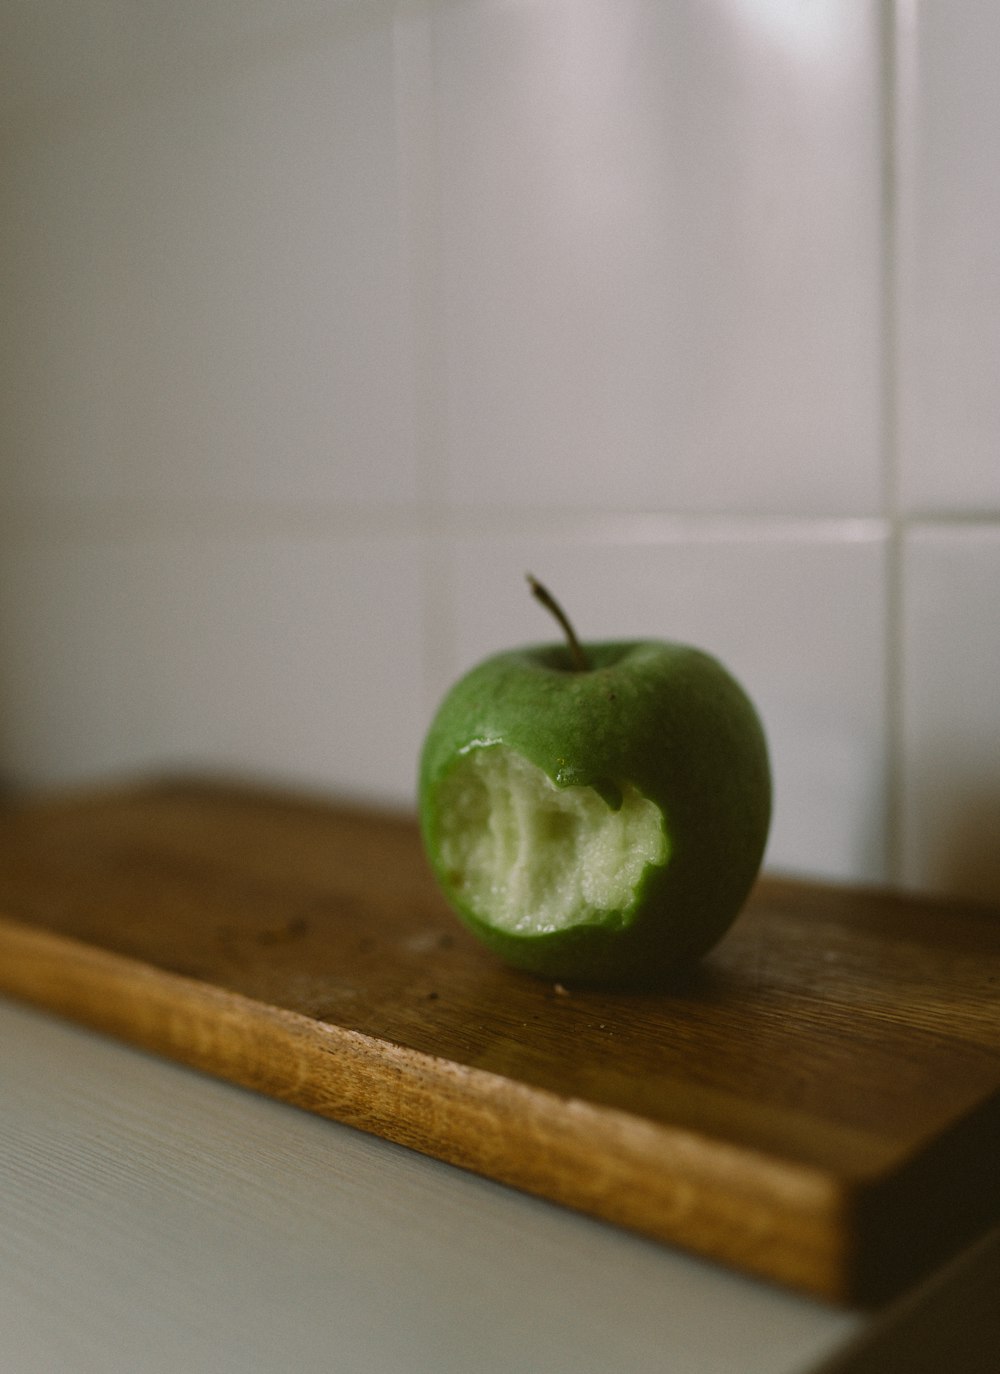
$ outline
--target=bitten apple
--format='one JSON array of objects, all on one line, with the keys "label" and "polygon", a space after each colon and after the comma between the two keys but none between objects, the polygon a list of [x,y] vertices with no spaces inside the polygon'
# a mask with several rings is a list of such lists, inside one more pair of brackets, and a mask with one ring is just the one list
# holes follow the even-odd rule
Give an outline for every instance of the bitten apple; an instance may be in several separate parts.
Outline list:
[{"label": "bitten apple", "polygon": [[724,935],[742,906],[762,862],[771,815],[771,779],[764,730],[748,695],[713,656],[689,646],[657,640],[579,644],[564,614],[544,588],[530,578],[534,592],[562,623],[568,642],[523,648],[494,655],[467,674],[446,695],[430,728],[419,765],[420,825],[429,862],[451,906],[477,936],[509,964],[551,979],[612,985],[658,982],[701,957]]}]

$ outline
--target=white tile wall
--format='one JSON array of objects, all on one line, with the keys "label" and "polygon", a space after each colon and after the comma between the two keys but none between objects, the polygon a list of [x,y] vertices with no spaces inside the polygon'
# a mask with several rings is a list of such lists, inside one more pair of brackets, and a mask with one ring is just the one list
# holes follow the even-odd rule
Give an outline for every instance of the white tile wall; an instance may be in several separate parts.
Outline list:
[{"label": "white tile wall", "polygon": [[423,563],[420,537],[407,534],[315,531],[266,521],[258,529],[243,521],[232,528],[182,527],[96,537],[17,540],[0,555],[0,635],[5,646],[2,744],[5,768],[16,778],[42,784],[84,781],[102,773],[159,770],[166,765],[297,781],[364,799],[406,803],[413,796],[414,742],[426,721],[427,697],[421,680]]},{"label": "white tile wall", "polygon": [[914,528],[907,537],[905,573],[903,705],[903,876],[912,884],[991,898],[1000,893],[1000,618],[997,599],[1000,586],[1000,522],[966,527],[928,526]]},{"label": "white tile wall", "polygon": [[81,540],[61,534],[39,537],[0,551],[0,642],[3,646],[0,729],[5,775],[30,783],[60,783],[116,771],[143,760],[142,739],[153,728],[144,701],[130,688],[135,675],[129,660],[134,651],[122,635],[128,594],[123,549],[113,540]]},{"label": "white tile wall", "polygon": [[994,59],[1000,40],[1000,8],[986,0],[943,5],[927,2],[902,6],[899,148],[900,229],[899,238],[901,429],[901,493],[906,510],[917,514],[1000,513],[1000,254],[996,249],[1000,216],[1000,181],[995,173],[1000,132],[1000,92]]},{"label": "white tile wall", "polygon": [[749,5],[660,4],[646,0],[551,0],[538,4],[470,3],[441,6],[435,17],[442,218],[442,294],[445,313],[450,494],[458,505],[854,513],[875,511],[879,504],[879,132],[875,5],[817,0],[805,22],[799,5],[783,0],[761,21]]},{"label": "white tile wall", "polygon": [[82,495],[163,503],[300,502],[412,504],[416,496],[410,332],[397,188],[392,32],[387,21],[293,49],[204,71],[180,66],[172,82],[59,121],[43,141],[26,135],[9,172],[16,263],[14,361],[22,396],[14,495],[65,499],[67,470]]},{"label": "white tile wall", "polygon": [[139,7],[108,0],[16,0],[0,13],[0,257],[0,415],[0,771],[27,786],[179,765],[242,771],[408,804],[422,732],[439,692],[478,655],[551,633],[521,582],[526,566],[551,582],[589,636],[653,634],[692,639],[727,660],[759,702],[773,746],[778,802],[768,862],[777,868],[1000,898],[995,846],[1000,775],[995,588],[1000,577],[999,203],[991,167],[999,110],[991,66],[1000,20],[986,0],[942,7],[923,0],[679,0],[305,0]]}]

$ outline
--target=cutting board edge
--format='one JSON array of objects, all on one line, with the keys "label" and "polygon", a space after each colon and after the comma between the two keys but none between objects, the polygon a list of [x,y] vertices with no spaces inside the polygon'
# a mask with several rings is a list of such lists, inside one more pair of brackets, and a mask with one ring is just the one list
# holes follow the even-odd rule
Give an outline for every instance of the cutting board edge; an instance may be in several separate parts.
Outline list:
[{"label": "cutting board edge", "polygon": [[[860,1181],[851,1200],[858,1257],[854,1269],[854,1293],[867,1304],[880,1304],[924,1277],[981,1237],[1000,1220],[1000,1171],[996,1166],[995,1142],[1000,1139],[1000,1090],[986,1094],[946,1128],[904,1158],[886,1175]],[[921,1198],[932,1224],[916,1229],[908,1223],[917,1197]],[[956,1174],[963,1179],[963,1188],[956,1193],[954,1181]],[[906,1232],[910,1243],[901,1246],[898,1236]]]},{"label": "cutting board edge", "polygon": [[197,1070],[386,1139],[501,1183],[765,1279],[835,1302],[865,1301],[857,1282],[857,1185],[816,1167],[779,1158],[580,1100],[557,1098],[550,1092],[266,1003],[0,915],[0,993]]}]

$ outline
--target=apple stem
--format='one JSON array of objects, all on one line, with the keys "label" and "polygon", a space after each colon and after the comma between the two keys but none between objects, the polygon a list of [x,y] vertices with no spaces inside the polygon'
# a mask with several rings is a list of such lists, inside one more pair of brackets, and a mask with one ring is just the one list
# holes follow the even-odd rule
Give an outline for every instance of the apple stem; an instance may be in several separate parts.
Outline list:
[{"label": "apple stem", "polygon": [[550,592],[529,573],[526,576],[532,593],[536,598],[557,620],[565,634],[574,670],[582,672],[589,671],[590,665],[583,649],[568,618],[562,608]]}]

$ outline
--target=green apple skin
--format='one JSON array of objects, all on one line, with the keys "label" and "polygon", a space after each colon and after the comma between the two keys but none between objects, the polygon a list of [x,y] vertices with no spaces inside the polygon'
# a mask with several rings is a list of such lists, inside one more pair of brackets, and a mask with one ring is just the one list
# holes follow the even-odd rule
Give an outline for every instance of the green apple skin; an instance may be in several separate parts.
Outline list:
[{"label": "green apple skin", "polygon": [[[737,916],[759,872],[771,817],[771,778],[765,734],[757,712],[743,689],[715,658],[688,645],[659,641],[599,643],[585,646],[589,670],[574,670],[565,645],[539,645],[497,654],[470,671],[447,694],[432,723],[421,756],[418,794],[421,830],[429,862],[450,905],[474,933],[508,964],[550,979],[611,986],[659,983],[695,962],[717,943]],[[661,810],[671,850],[665,866],[647,865],[628,907],[566,929],[533,935],[513,934],[487,922],[456,889],[440,858],[439,786],[468,750],[505,744],[542,770],[557,787],[591,786],[612,805],[621,783],[629,782]]]}]

